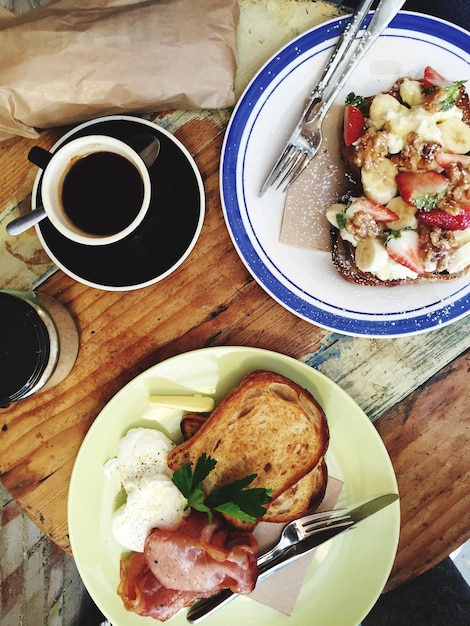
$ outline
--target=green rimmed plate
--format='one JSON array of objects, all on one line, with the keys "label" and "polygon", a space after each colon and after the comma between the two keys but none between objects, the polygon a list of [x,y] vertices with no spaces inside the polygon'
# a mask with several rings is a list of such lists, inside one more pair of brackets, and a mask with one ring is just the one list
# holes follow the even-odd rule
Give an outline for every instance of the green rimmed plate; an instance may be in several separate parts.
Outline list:
[{"label": "green rimmed plate", "polygon": [[[69,531],[73,555],[83,582],[97,606],[114,626],[143,626],[158,623],[151,618],[144,618],[126,611],[116,591],[119,580],[119,561],[123,551],[111,534],[111,519],[116,506],[116,487],[104,475],[103,466],[108,459],[116,455],[119,439],[133,426],[159,427],[176,440],[180,439],[179,424],[182,411],[152,406],[148,400],[149,394],[212,394],[217,402],[247,374],[257,369],[271,370],[287,376],[310,391],[325,410],[330,428],[330,446],[326,457],[330,474],[345,482],[337,505],[348,507],[385,492],[398,492],[394,471],[385,447],[370,420],[355,402],[331,380],[302,362],[278,353],[256,348],[238,347],[215,347],[184,353],[151,367],[125,386],[101,411],[83,441],[73,469],[69,492],[68,511]],[[242,596],[204,621],[209,625],[237,626],[241,623],[255,623],[259,626],[303,626],[311,621],[324,626],[356,626],[374,605],[385,585],[393,564],[398,543],[400,521],[398,501],[359,524],[354,531],[334,538],[316,551],[292,616],[288,617]],[[175,626],[187,625],[185,610],[167,622]]]}]

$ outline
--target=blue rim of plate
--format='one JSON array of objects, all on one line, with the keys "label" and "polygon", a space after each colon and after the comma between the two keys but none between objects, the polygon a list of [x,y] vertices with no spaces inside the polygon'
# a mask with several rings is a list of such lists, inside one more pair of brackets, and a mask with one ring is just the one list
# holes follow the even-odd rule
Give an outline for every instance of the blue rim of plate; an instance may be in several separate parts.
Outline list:
[{"label": "blue rim of plate", "polygon": [[[243,93],[234,110],[226,132],[221,158],[220,183],[222,206],[229,233],[240,257],[257,281],[276,301],[299,317],[327,329],[355,336],[379,337],[412,335],[431,330],[462,318],[470,311],[470,284],[461,285],[445,299],[438,298],[428,305],[401,312],[387,313],[385,320],[382,313],[360,313],[361,317],[349,317],[347,306],[327,306],[312,294],[306,294],[314,303],[303,297],[302,288],[294,284],[285,276],[282,282],[259,255],[250,239],[250,235],[262,246],[249,218],[244,219],[248,214],[244,184],[246,155],[249,139],[243,144],[243,136],[250,135],[260,113],[253,115],[253,110],[266,95],[276,82],[277,77],[302,55],[337,36],[345,26],[347,16],[330,20],[296,38],[271,57],[254,77]],[[461,60],[470,64],[466,50],[470,50],[470,33],[446,21],[416,13],[403,11],[396,16],[382,36],[393,36],[409,38],[414,31],[421,42],[426,34],[442,41],[443,50],[449,44],[462,51]],[[251,234],[246,231],[246,222],[252,229]],[[282,275],[282,270],[276,266],[276,271]],[[406,34],[398,32],[405,30]]]}]

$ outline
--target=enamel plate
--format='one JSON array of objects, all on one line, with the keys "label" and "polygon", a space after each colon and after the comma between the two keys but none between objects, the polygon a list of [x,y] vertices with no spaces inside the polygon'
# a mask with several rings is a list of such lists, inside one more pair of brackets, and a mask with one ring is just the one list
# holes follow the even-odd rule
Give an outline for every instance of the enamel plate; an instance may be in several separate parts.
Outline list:
[{"label": "enamel plate", "polygon": [[[279,238],[285,195],[271,188],[260,198],[259,191],[270,169],[283,148],[300,114],[303,103],[318,78],[346,21],[341,17],[328,22],[300,36],[283,48],[267,62],[250,83],[235,108],[224,141],[221,169],[221,196],[226,223],[237,251],[249,270],[264,289],[283,306],[300,317],[322,327],[350,335],[376,337],[390,337],[416,334],[436,328],[465,316],[470,308],[470,277],[442,282],[401,286],[391,288],[359,286],[347,282],[334,270],[329,252],[308,250],[279,243]],[[389,89],[397,78],[404,76],[422,76],[425,65],[430,65],[451,80],[470,80],[470,33],[450,23],[415,13],[402,12],[398,15],[375,44],[338,97],[337,102],[342,103],[349,92],[366,95]]]},{"label": "enamel plate", "polygon": [[[104,475],[103,467],[107,460],[116,456],[119,441],[131,427],[141,426],[159,428],[177,442],[181,439],[179,424],[183,412],[150,405],[149,394],[199,394],[213,396],[217,404],[247,374],[260,368],[283,374],[310,391],[326,411],[331,439],[326,459],[330,475],[344,482],[337,507],[351,507],[375,496],[389,492],[398,493],[397,483],[388,454],[374,426],[354,401],[333,382],[306,364],[284,355],[256,348],[236,347],[215,347],[185,353],[153,366],[125,386],[99,414],[86,436],[76,458],[69,489],[68,520],[72,552],[81,577],[93,600],[112,624],[131,626],[155,626],[156,621],[126,611],[117,593],[120,557],[124,552],[111,534],[112,516],[117,507],[117,486]],[[314,555],[292,615],[288,617],[251,599],[239,597],[203,622],[208,625],[238,626],[243,623],[261,626],[304,626],[312,620],[323,626],[356,626],[375,604],[389,576],[397,549],[400,524],[398,501],[358,524],[354,530],[334,538],[318,548]],[[186,609],[167,622],[173,626],[186,625]]]}]

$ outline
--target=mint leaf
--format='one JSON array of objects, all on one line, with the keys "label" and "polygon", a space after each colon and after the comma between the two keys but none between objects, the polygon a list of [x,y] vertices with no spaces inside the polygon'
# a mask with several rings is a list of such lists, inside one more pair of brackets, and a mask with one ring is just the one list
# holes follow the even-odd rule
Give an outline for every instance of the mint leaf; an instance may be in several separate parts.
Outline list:
[{"label": "mint leaf", "polygon": [[448,94],[446,99],[441,102],[441,110],[446,111],[452,108],[455,104],[457,100],[460,90],[460,86],[466,82],[465,80],[461,81],[458,81],[444,88]]},{"label": "mint leaf", "polygon": [[413,203],[418,209],[428,211],[432,209],[436,208],[439,203],[443,198],[445,194],[445,189],[441,192],[437,193],[428,193],[417,196],[412,199]]},{"label": "mint leaf", "polygon": [[360,95],[356,95],[354,92],[350,92],[346,97],[345,102],[346,105],[353,105],[364,113],[367,113],[368,109],[369,109],[369,105],[367,101],[364,97]]},{"label": "mint leaf", "polygon": [[339,213],[337,214],[336,215],[336,220],[338,227],[340,230],[344,229],[346,224],[347,220],[345,213]]}]

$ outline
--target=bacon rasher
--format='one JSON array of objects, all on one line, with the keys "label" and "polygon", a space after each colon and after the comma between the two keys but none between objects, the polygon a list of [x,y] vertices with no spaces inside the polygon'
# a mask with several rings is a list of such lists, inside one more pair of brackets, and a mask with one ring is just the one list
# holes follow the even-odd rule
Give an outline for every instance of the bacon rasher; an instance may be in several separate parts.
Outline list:
[{"label": "bacon rasher", "polygon": [[133,553],[121,560],[121,578],[118,591],[127,610],[143,616],[150,616],[160,621],[167,621],[181,609],[192,604],[198,599],[210,597],[226,587],[237,593],[248,594],[253,590],[258,576],[257,561],[258,544],[251,533],[230,528],[221,516],[215,515],[210,525],[206,514],[192,511],[176,533],[155,529],[148,536],[143,553]]}]

